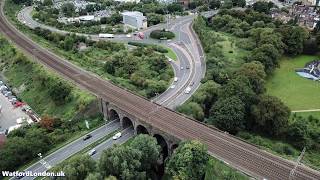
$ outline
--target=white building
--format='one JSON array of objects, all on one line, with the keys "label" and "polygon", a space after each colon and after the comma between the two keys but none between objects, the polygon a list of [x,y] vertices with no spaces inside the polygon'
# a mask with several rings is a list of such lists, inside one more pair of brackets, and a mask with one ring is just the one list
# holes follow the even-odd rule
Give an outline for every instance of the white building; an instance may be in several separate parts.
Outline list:
[{"label": "white building", "polygon": [[147,19],[144,15],[143,17],[143,13],[136,11],[127,11],[129,12],[124,12],[122,13],[123,17],[123,22],[125,25],[135,29],[143,29],[147,28]]}]

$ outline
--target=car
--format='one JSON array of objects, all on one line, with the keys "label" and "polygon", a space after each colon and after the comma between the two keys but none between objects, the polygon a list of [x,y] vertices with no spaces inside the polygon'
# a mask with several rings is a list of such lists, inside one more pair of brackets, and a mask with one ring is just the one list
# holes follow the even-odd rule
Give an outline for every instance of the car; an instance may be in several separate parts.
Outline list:
[{"label": "car", "polygon": [[127,34],[126,37],[130,38],[133,37],[129,34]]},{"label": "car", "polygon": [[183,67],[179,68],[182,70],[185,68]]},{"label": "car", "polygon": [[91,134],[87,134],[83,139],[85,141],[91,138],[93,136]]},{"label": "car", "polygon": [[175,85],[171,85],[170,88],[173,89],[175,88]]},{"label": "car", "polygon": [[120,133],[116,133],[113,137],[113,140],[116,140],[122,136],[121,132],[118,132]]},{"label": "car", "polygon": [[191,81],[190,86],[193,86],[194,84],[194,82],[192,82]]},{"label": "car", "polygon": [[174,77],[174,82],[177,82],[178,81],[178,77]]},{"label": "car", "polygon": [[2,81],[0,81],[0,86],[4,85],[4,82]]},{"label": "car", "polygon": [[27,122],[27,118],[25,117],[19,117],[21,118],[17,118],[16,121],[17,124],[23,124],[21,123]]},{"label": "car", "polygon": [[190,66],[188,65],[187,64],[186,69],[190,69]]},{"label": "car", "polygon": [[170,57],[168,61],[171,62],[172,62],[172,59]]},{"label": "car", "polygon": [[10,91],[9,91],[4,94],[6,98],[7,97],[12,96],[12,92]]},{"label": "car", "polygon": [[191,87],[188,86],[185,90],[185,94],[189,94],[191,90]]},{"label": "car", "polygon": [[95,153],[96,155],[96,151],[97,150],[93,149],[89,151],[88,154],[90,156],[94,155]]}]

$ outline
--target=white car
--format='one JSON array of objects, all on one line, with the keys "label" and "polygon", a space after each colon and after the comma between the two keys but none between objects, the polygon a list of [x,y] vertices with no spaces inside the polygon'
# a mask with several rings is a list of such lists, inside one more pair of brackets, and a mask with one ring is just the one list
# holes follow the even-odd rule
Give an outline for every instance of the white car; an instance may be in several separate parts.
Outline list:
[{"label": "white car", "polygon": [[189,94],[191,90],[191,87],[188,86],[185,90],[185,94]]},{"label": "white car", "polygon": [[130,38],[133,37],[129,34],[127,34],[126,37]]},{"label": "white car", "polygon": [[122,136],[121,132],[118,132],[120,133],[116,133],[113,137],[113,140],[116,140]]},{"label": "white car", "polygon": [[175,88],[175,85],[171,85],[170,88],[173,89]]},{"label": "white car", "polygon": [[170,57],[168,61],[171,62],[172,62],[172,59]]},{"label": "white car", "polygon": [[23,117],[21,117],[17,119],[16,122],[17,124],[21,124],[27,121],[27,118]]},{"label": "white car", "polygon": [[181,70],[185,69],[183,68],[185,67],[181,67]]},{"label": "white car", "polygon": [[96,152],[96,151],[97,150],[93,149],[89,151],[88,154],[90,156],[94,155]]},{"label": "white car", "polygon": [[178,81],[178,77],[174,77],[174,82],[177,82]]}]

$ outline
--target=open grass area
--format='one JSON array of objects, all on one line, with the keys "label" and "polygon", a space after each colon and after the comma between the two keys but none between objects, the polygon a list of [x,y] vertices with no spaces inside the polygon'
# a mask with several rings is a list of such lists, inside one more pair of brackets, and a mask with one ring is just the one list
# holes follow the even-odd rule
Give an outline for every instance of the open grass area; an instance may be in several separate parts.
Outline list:
[{"label": "open grass area", "polygon": [[166,56],[174,60],[175,61],[177,61],[178,58],[175,52],[170,48],[166,46],[164,46],[168,51],[168,53],[165,53]]},{"label": "open grass area", "polygon": [[230,35],[218,32],[216,32],[218,35],[222,40],[216,43],[221,47],[221,49],[222,53],[225,58],[228,59],[229,66],[234,67],[238,67],[242,64],[244,63],[243,57],[244,58],[248,53],[247,51],[236,46],[236,43],[238,38]]},{"label": "open grass area", "polygon": [[[319,58],[320,57],[314,56],[301,55],[293,58],[285,57],[281,60],[280,67],[275,72],[273,76],[269,78],[266,86],[268,94],[275,96],[281,99],[286,105],[290,107],[292,111],[299,110],[320,109],[320,102],[319,98],[320,88],[320,82],[313,81],[299,76],[295,71],[295,69],[304,67],[306,63]],[[313,113],[311,114],[319,115],[319,113]],[[303,115],[304,113],[300,113]]]}]

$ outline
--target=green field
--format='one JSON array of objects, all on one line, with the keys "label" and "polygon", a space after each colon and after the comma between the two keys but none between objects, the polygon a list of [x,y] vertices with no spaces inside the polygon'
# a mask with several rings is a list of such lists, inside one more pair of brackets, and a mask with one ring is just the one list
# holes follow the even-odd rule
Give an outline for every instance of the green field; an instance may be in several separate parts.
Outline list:
[{"label": "green field", "polygon": [[[320,82],[317,82],[301,77],[295,73],[295,69],[304,67],[306,63],[319,58],[319,57],[315,56],[311,56],[304,55],[293,58],[285,57],[281,60],[280,68],[276,69],[274,74],[268,81],[266,86],[267,88],[267,93],[271,95],[275,96],[281,99],[285,104],[289,106],[292,111],[301,110],[320,109],[319,92],[320,94]],[[311,114],[317,114],[316,112]]]}]

